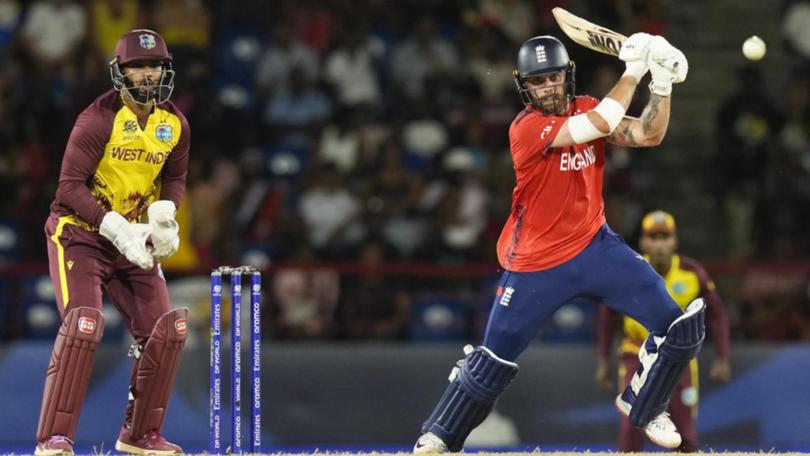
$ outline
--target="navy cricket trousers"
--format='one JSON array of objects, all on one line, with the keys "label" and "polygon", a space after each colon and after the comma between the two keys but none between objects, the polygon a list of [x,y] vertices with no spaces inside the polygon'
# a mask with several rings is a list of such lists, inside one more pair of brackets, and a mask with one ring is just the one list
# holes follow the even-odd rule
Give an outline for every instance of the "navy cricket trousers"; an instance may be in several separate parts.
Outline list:
[{"label": "navy cricket trousers", "polygon": [[504,271],[498,283],[498,288],[485,332],[483,345],[502,358],[513,362],[524,351],[547,319],[559,308],[573,299],[586,299],[604,303],[614,310],[630,316],[641,323],[653,334],[664,335],[672,322],[683,313],[667,292],[664,281],[642,257],[628,246],[623,239],[605,224],[600,229],[590,244],[573,259],[550,269],[534,272],[520,272]]}]

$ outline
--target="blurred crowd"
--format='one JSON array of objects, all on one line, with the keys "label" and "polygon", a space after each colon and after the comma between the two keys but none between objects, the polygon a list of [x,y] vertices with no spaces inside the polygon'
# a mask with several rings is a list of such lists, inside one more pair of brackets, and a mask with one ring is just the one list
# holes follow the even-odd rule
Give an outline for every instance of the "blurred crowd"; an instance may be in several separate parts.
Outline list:
[{"label": "blurred crowd", "polygon": [[[167,274],[183,274],[220,264],[323,264],[351,262],[367,273],[383,262],[402,261],[447,265],[494,261],[494,244],[509,210],[513,178],[506,137],[508,125],[520,106],[511,73],[516,49],[529,36],[558,32],[550,12],[552,7],[585,3],[595,21],[617,29],[667,33],[665,1],[417,0],[280,0],[276,1],[150,0],[0,0],[0,205],[0,262],[43,262],[46,253],[41,229],[56,187],[64,144],[77,115],[97,96],[111,87],[108,66],[117,37],[133,28],[151,28],[162,34],[169,46],[177,76],[173,100],[188,117],[192,133],[188,191],[178,214],[182,236],[181,252],[164,264]],[[796,46],[784,106],[763,92],[758,69],[740,70],[741,91],[727,100],[716,117],[721,140],[714,157],[723,177],[712,179],[718,207],[735,221],[729,259],[807,258],[810,215],[810,127],[806,47]],[[426,317],[442,324],[457,314],[467,317],[466,334],[481,326],[480,313],[453,302],[488,302],[488,280],[394,280],[371,273],[343,275],[330,268],[290,268],[274,274],[268,288],[273,297],[273,335],[285,338],[358,338],[401,339],[413,336],[413,314],[418,307],[418,290],[456,287],[450,304]],[[653,209],[634,183],[632,155],[623,150],[610,150],[605,185],[609,217],[628,219],[624,208]],[[603,96],[621,72],[620,62],[580,49],[568,49],[578,64],[577,92]],[[616,228],[630,238],[637,234],[637,218]],[[790,28],[804,45],[809,26]]]}]

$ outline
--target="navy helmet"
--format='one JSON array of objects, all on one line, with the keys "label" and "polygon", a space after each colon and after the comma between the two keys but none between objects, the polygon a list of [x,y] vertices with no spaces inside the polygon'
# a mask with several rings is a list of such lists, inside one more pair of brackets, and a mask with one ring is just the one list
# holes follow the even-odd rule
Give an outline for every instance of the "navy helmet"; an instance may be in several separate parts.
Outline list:
[{"label": "navy helmet", "polygon": [[517,57],[516,68],[513,73],[518,92],[525,106],[532,105],[532,100],[524,83],[526,78],[542,74],[565,70],[566,93],[569,102],[574,95],[575,87],[575,63],[570,59],[565,47],[556,37],[546,35],[531,38],[520,46]]}]

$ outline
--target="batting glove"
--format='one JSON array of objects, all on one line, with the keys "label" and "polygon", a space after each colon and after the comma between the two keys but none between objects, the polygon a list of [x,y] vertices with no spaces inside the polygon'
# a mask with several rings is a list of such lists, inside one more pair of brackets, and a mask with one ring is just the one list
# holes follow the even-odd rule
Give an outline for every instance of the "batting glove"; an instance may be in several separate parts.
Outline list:
[{"label": "batting glove", "polygon": [[628,38],[623,44],[619,54],[619,58],[626,63],[626,69],[624,75],[630,75],[635,78],[638,83],[648,71],[648,63],[647,58],[649,45],[653,37],[652,35],[645,33],[635,33]]},{"label": "batting glove", "polygon": [[154,261],[146,246],[146,239],[152,232],[152,228],[149,224],[135,223],[130,223],[120,214],[114,211],[110,211],[105,215],[99,228],[99,233],[112,242],[115,246],[129,261],[143,269],[147,270],[153,267]]},{"label": "batting glove", "polygon": [[175,254],[179,247],[179,226],[175,219],[176,208],[173,201],[163,200],[153,202],[148,208],[147,211],[149,222],[153,230],[151,235],[151,239],[153,248],[152,255],[157,258],[164,258],[169,257]]},{"label": "batting glove", "polygon": [[686,78],[688,71],[688,62],[684,54],[678,49],[673,46],[665,39],[659,36],[655,36],[650,44],[647,60],[652,78],[649,88],[652,93],[662,96],[670,96],[672,89],[672,84],[683,82]]}]

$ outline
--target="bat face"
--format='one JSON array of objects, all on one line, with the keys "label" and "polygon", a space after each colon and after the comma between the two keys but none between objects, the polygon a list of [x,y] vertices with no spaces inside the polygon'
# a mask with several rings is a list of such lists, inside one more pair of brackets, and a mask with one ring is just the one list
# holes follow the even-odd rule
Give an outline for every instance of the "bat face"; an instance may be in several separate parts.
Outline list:
[{"label": "bat face", "polygon": [[553,15],[561,30],[573,41],[583,46],[604,54],[618,56],[620,50],[623,42],[627,39],[625,36],[606,28],[592,23],[575,15],[560,7],[555,7],[552,11]]}]

